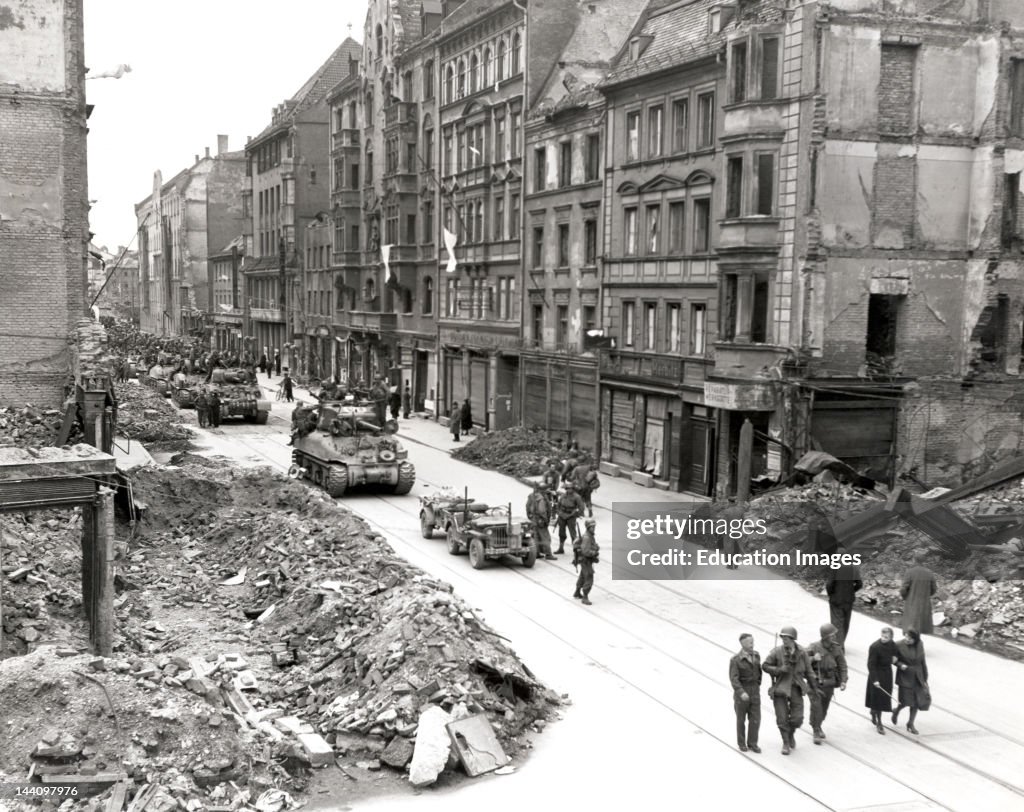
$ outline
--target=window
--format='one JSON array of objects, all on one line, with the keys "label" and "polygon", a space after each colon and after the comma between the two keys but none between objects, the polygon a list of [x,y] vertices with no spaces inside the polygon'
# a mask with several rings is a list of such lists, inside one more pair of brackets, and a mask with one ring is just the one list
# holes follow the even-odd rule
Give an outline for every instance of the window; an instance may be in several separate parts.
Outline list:
[{"label": "window", "polygon": [[425,201],[423,205],[423,237],[422,242],[426,244],[434,243],[434,205],[433,201]]},{"label": "window", "polygon": [[408,245],[415,245],[417,241],[416,216],[415,214],[406,214],[406,230],[404,243]]},{"label": "window", "polygon": [[535,346],[539,346],[543,340],[543,315],[544,309],[542,304],[533,304],[531,308],[531,333]]},{"label": "window", "polygon": [[359,249],[360,243],[360,229],[359,225],[350,225],[350,239],[348,247],[348,250],[355,251]]},{"label": "window", "polygon": [[597,251],[597,224],[596,220],[591,219],[584,221],[584,266],[592,266],[596,265]]},{"label": "window", "polygon": [[466,166],[466,134],[465,130],[459,130],[456,134],[456,153],[455,157],[456,165],[456,171],[462,171]]},{"label": "window", "polygon": [[384,243],[394,245],[398,243],[398,208],[395,204],[394,206],[388,206],[386,210],[385,233],[385,238]]},{"label": "window", "polygon": [[423,296],[422,311],[423,315],[431,315],[433,311],[433,280],[430,276],[424,278],[423,283]]},{"label": "window", "polygon": [[732,87],[732,102],[740,102],[746,100],[747,77],[747,42],[733,43],[731,50]]},{"label": "window", "polygon": [[773,100],[778,98],[779,46],[779,39],[775,37],[766,37],[761,39],[760,88],[760,99],[765,100]]},{"label": "window", "polygon": [[568,313],[569,309],[567,305],[556,305],[556,345],[560,348],[564,348],[568,342],[569,315]]},{"label": "window", "polygon": [[505,321],[513,320],[515,316],[514,309],[515,277],[500,277],[498,280],[498,318]]},{"label": "window", "polygon": [[883,43],[881,47],[881,71],[878,95],[878,110],[879,132],[891,134],[907,134],[911,132],[914,112],[914,77],[917,48],[913,46],[887,44]]},{"label": "window", "polygon": [[582,309],[584,330],[589,332],[596,329],[597,327],[596,317],[597,309],[595,305],[584,305]]},{"label": "window", "polygon": [[506,49],[504,40],[500,40],[497,49],[497,55],[495,63],[495,80],[498,81],[505,79],[505,71]]},{"label": "window", "polygon": [[505,210],[504,206],[505,202],[503,196],[499,196],[494,199],[493,234],[494,241],[499,242],[505,240]]},{"label": "window", "polygon": [[479,65],[477,56],[474,53],[470,58],[470,66],[469,93],[475,93],[479,88],[478,84],[479,74]]},{"label": "window", "polygon": [[393,137],[386,140],[385,145],[385,174],[392,174],[396,172],[398,167],[398,139]]},{"label": "window", "polygon": [[494,158],[495,162],[500,162],[506,160],[505,129],[505,121],[504,117],[499,117],[494,120],[495,139]]},{"label": "window", "polygon": [[769,285],[767,276],[758,275],[753,278],[753,298],[750,337],[751,341],[757,343],[763,343],[767,341],[768,335]]},{"label": "window", "polygon": [[674,201],[669,203],[669,240],[668,249],[670,254],[682,254],[684,251],[685,219],[685,202],[681,201]]},{"label": "window", "polygon": [[360,168],[358,162],[354,162],[349,165],[350,175],[350,188],[355,190],[359,188],[360,184]]},{"label": "window", "polygon": [[519,34],[517,33],[513,35],[511,47],[511,70],[510,75],[514,76],[520,73],[521,59],[521,40]]},{"label": "window", "polygon": [[414,301],[413,290],[406,288],[402,288],[402,312],[405,314],[412,314],[414,311]]},{"label": "window", "polygon": [[559,187],[564,188],[570,186],[572,182],[572,141],[562,141],[560,145],[559,176]]},{"label": "window", "polygon": [[446,303],[445,316],[451,318],[458,317],[458,278],[448,278],[446,288]]},{"label": "window", "polygon": [[634,336],[635,326],[635,302],[629,301],[622,303],[622,342],[625,347],[633,347],[635,340]]},{"label": "window", "polygon": [[770,153],[757,155],[757,191],[756,214],[761,215],[772,215],[774,211],[775,155]]},{"label": "window", "polygon": [[644,349],[649,350],[656,350],[657,320],[657,304],[652,302],[647,302],[644,306]]},{"label": "window", "polygon": [[471,219],[467,222],[465,205],[459,205],[456,210],[456,215],[463,242],[468,243],[472,242],[472,235],[470,230],[472,226]]},{"label": "window", "polygon": [[636,255],[637,251],[637,207],[629,207],[624,210],[624,253],[628,256]]},{"label": "window", "polygon": [[663,119],[663,107],[659,105],[648,109],[648,127],[647,134],[648,138],[647,151],[647,158],[653,158],[662,155]]},{"label": "window", "polygon": [[487,89],[490,85],[491,68],[492,56],[489,48],[485,48],[483,54],[482,68],[481,85],[481,89]]},{"label": "window", "polygon": [[672,110],[673,115],[672,128],[672,147],[674,152],[683,152],[687,151],[688,145],[688,99],[684,98],[673,101]]},{"label": "window", "polygon": [[702,198],[694,200],[694,230],[693,253],[707,253],[710,249],[710,198]]},{"label": "window", "polygon": [[725,274],[724,279],[724,287],[722,291],[722,339],[729,341],[762,343],[767,340],[769,279],[766,274]]},{"label": "window", "polygon": [[544,191],[546,181],[546,147],[541,147],[534,150],[534,192]]},{"label": "window", "polygon": [[423,96],[424,100],[429,100],[434,98],[434,65],[433,61],[427,61],[424,66],[423,71]]},{"label": "window", "polygon": [[464,60],[460,59],[457,64],[456,75],[457,73],[457,91],[456,98],[463,98],[466,94],[466,68]]},{"label": "window", "polygon": [[453,163],[453,140],[450,132],[446,132],[444,136],[443,161],[443,166],[442,171],[446,174],[452,174],[454,170]]},{"label": "window", "polygon": [[1010,112],[1009,135],[1016,136],[1024,136],[1024,59],[1011,59],[1009,75],[1010,81]]},{"label": "window", "polygon": [[715,111],[714,92],[697,95],[698,112],[698,148],[702,148],[712,146],[715,138]]},{"label": "window", "polygon": [[349,111],[349,129],[357,129],[357,103],[354,101],[349,104],[348,113]]},{"label": "window", "polygon": [[725,218],[737,218],[741,216],[742,203],[743,156],[734,156],[727,159],[726,185],[726,203]]},{"label": "window", "polygon": [[449,65],[446,70],[445,75],[444,97],[446,103],[452,102],[454,98],[454,75],[452,67]]},{"label": "window", "polygon": [[542,268],[543,264],[544,234],[544,230],[543,226],[534,226],[533,232],[532,266],[537,269]]},{"label": "window", "polygon": [[381,58],[383,51],[383,39],[382,26],[378,24],[375,31],[376,54],[377,58]]},{"label": "window", "polygon": [[652,255],[660,253],[659,220],[661,207],[660,204],[652,204],[646,206],[645,216],[646,232],[646,253]]},{"label": "window", "polygon": [[677,303],[671,303],[667,305],[666,317],[666,345],[669,352],[676,353],[680,352],[681,348],[681,306]]},{"label": "window", "polygon": [[[428,170],[433,168],[434,134],[434,129],[425,129],[423,133],[423,149],[422,162],[423,168]],[[410,166],[410,171],[416,171],[418,167],[417,165]]]},{"label": "window", "polygon": [[1008,173],[1003,175],[1004,180],[1002,218],[1001,243],[1003,248],[1011,250],[1020,247],[1019,218],[1020,178],[1022,174],[1018,173]]},{"label": "window", "polygon": [[372,144],[367,142],[365,154],[365,172],[364,183],[369,186],[373,181],[374,173]]},{"label": "window", "polygon": [[519,157],[521,153],[521,130],[520,126],[521,122],[521,112],[513,112],[511,115],[510,129],[511,149],[511,158]]},{"label": "window", "polygon": [[586,138],[586,155],[585,178],[587,182],[598,180],[600,173],[600,134],[589,134]]},{"label": "window", "polygon": [[631,161],[639,160],[639,139],[640,117],[639,112],[627,113],[626,120],[627,148],[627,159]]},{"label": "window", "polygon": [[706,351],[706,326],[707,306],[703,303],[693,303],[690,308],[690,355],[703,356]]},{"label": "window", "polygon": [[568,223],[560,223],[558,226],[558,268],[567,268],[570,264],[570,228]]},{"label": "window", "polygon": [[474,234],[477,243],[484,242],[486,239],[484,232],[484,204],[483,200],[478,200],[475,205],[475,217]]},{"label": "window", "polygon": [[521,235],[520,228],[520,195],[514,192],[511,196],[510,214],[508,234],[510,239],[519,240]]}]

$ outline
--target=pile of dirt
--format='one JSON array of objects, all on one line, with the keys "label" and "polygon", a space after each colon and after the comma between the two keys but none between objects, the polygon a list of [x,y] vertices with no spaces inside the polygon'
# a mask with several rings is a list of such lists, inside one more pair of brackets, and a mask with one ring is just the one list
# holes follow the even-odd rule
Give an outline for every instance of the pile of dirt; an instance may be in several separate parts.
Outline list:
[{"label": "pile of dirt", "polygon": [[490,432],[479,436],[466,445],[452,452],[452,457],[460,461],[520,478],[537,476],[545,472],[544,461],[550,458],[561,460],[568,456],[565,446],[550,439],[544,431],[528,429],[524,427],[514,427],[505,430]]},{"label": "pile of dirt", "polygon": [[[117,529],[127,548],[118,566],[114,658],[88,657],[88,628],[81,615],[79,558],[82,518],[58,513],[5,516],[5,577],[15,576],[5,599],[8,653],[29,653],[0,662],[0,695],[18,705],[10,726],[0,730],[0,780],[22,780],[34,762],[37,775],[60,764],[64,772],[114,775],[129,785],[129,796],[151,783],[182,808],[238,807],[267,792],[300,793],[310,788],[311,766],[337,761],[345,772],[389,770],[401,779],[415,750],[421,712],[439,707],[455,718],[482,713],[510,755],[528,746],[523,733],[541,729],[561,699],[544,688],[506,645],[444,584],[406,564],[360,520],[322,493],[267,469],[244,470],[181,454],[178,466],[141,468],[133,480],[134,495],[146,507],[135,527]],[[99,680],[113,699],[113,715],[102,688],[92,680]]]},{"label": "pile of dirt", "polygon": [[0,443],[35,448],[54,445],[63,421],[63,414],[57,409],[43,409],[29,404],[22,407],[0,407]]},{"label": "pile of dirt", "polygon": [[192,432],[180,423],[181,415],[166,398],[145,386],[131,382],[117,385],[118,414],[117,433],[121,435],[145,444],[150,451],[180,451],[189,449]]}]

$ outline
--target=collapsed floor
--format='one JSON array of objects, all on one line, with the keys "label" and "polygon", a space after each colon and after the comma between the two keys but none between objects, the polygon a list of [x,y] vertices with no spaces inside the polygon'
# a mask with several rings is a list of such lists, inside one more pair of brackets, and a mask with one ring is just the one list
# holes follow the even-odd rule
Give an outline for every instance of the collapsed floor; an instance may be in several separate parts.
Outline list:
[{"label": "collapsed floor", "polygon": [[[439,705],[453,720],[482,713],[511,757],[529,746],[524,733],[541,729],[561,699],[543,687],[507,646],[445,585],[408,565],[362,522],[321,493],[265,469],[245,471],[184,454],[179,465],[141,470],[132,481],[136,499],[146,506],[140,522],[121,529],[127,552],[117,575],[117,640],[113,659],[90,657],[81,610],[78,567],[81,518],[66,512],[5,516],[5,635],[9,657],[0,664],[0,693],[5,699],[0,735],[0,780],[23,780],[29,771],[122,774],[137,787],[152,782],[187,808],[252,803],[267,791],[301,792],[309,785],[309,766],[337,756],[347,782],[359,772],[393,768],[400,777],[411,761],[422,711]],[[331,753],[316,752],[316,731]]]}]

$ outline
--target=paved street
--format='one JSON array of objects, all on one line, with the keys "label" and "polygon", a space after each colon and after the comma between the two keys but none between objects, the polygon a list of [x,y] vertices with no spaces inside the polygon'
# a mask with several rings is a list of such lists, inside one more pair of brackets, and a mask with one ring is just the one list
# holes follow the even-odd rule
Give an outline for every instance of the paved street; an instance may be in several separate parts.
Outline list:
[{"label": "paved street", "polygon": [[[770,705],[763,702],[762,755],[742,754],[735,747],[727,663],[741,631],[752,631],[763,658],[768,654],[779,626],[794,623],[806,645],[827,618],[827,605],[787,581],[748,581],[723,569],[721,580],[678,582],[610,582],[608,565],[598,564],[593,607],[584,608],[571,598],[574,576],[570,561],[541,562],[531,571],[510,563],[473,571],[466,558],[449,556],[441,535],[429,542],[419,535],[417,495],[444,484],[469,487],[475,499],[523,505],[528,489],[510,478],[456,462],[447,453],[453,444],[442,426],[415,417],[400,424],[418,475],[412,495],[401,497],[362,493],[345,496],[345,504],[379,530],[404,558],[449,582],[505,636],[542,681],[573,698],[564,719],[538,736],[535,753],[515,776],[481,779],[456,792],[436,796],[446,809],[474,809],[493,804],[496,780],[508,805],[545,804],[568,793],[591,808],[662,808],[670,797],[701,808],[733,808],[748,799],[763,809],[925,809],[996,810],[1024,808],[1024,710],[1010,698],[1024,676],[1024,667],[938,639],[927,639],[934,707],[918,718],[919,738],[889,727],[889,736],[877,736],[863,706],[866,648],[877,637],[878,621],[856,616],[847,645],[852,674],[847,692],[837,694],[825,727],[829,737],[823,747],[813,747],[806,722],[793,755],[782,757]],[[287,409],[277,402],[269,425],[228,424],[215,432],[201,432],[206,453],[228,455],[243,464],[289,465]],[[607,551],[612,540],[601,535],[614,500],[661,500],[674,497],[619,481],[600,490],[595,501],[600,541]],[[378,802],[363,808],[432,808],[423,798]]]}]

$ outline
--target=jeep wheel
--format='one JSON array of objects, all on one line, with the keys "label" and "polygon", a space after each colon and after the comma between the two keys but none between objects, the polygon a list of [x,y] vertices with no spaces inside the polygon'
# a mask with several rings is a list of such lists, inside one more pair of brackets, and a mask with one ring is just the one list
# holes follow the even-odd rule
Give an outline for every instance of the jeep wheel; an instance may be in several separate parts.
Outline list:
[{"label": "jeep wheel", "polygon": [[536,562],[538,553],[536,542],[531,540],[529,548],[522,560],[523,566],[527,568],[532,568]]},{"label": "jeep wheel", "polygon": [[447,540],[447,548],[450,555],[460,555],[462,551],[461,546],[458,540],[454,525],[449,524],[446,530]]},{"label": "jeep wheel", "polygon": [[426,511],[422,511],[420,516],[421,530],[421,535],[426,539],[432,539],[434,534],[434,526],[428,519]]},{"label": "jeep wheel", "polygon": [[483,569],[486,563],[486,557],[483,542],[479,539],[474,539],[470,542],[469,549],[469,557],[471,565],[474,569]]}]

